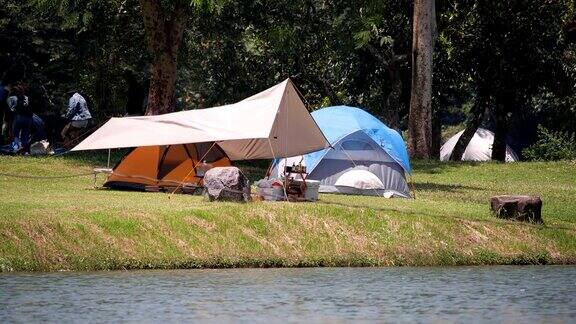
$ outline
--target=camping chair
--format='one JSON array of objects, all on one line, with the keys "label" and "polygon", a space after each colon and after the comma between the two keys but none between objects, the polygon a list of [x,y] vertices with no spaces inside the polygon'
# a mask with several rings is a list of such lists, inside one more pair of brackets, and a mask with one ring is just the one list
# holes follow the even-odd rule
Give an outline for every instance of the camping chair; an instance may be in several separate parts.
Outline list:
[{"label": "camping chair", "polygon": [[108,175],[112,173],[113,171],[113,169],[109,168],[103,168],[99,167],[101,168],[94,168],[93,170],[93,174],[94,188],[97,188],[96,181],[97,183],[97,175],[100,174],[106,174]]}]

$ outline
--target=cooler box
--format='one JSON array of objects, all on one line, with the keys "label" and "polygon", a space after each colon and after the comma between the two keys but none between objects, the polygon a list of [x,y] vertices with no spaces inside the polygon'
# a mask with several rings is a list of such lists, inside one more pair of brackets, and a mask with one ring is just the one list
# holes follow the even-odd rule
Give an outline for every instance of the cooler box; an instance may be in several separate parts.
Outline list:
[{"label": "cooler box", "polygon": [[[317,201],[318,199],[318,195],[319,191],[320,181],[314,180],[306,180],[306,190],[304,194],[304,198],[308,201]],[[300,183],[303,181],[299,179],[294,179],[295,184],[296,183]]]}]

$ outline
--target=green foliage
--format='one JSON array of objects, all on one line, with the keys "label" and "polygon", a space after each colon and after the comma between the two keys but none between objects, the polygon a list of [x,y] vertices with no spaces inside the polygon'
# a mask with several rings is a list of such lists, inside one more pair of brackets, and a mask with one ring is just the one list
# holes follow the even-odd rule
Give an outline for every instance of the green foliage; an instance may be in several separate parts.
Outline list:
[{"label": "green foliage", "polygon": [[536,143],[535,143],[523,151],[524,159],[531,161],[548,161],[571,160],[576,160],[576,134],[572,133],[572,134],[556,131],[558,132],[551,131],[539,125],[538,130],[538,137]]},{"label": "green foliage", "polygon": [[562,55],[567,46],[562,40],[560,32],[564,22],[562,18],[568,7],[568,2],[559,1],[547,2],[536,0],[526,1],[522,0],[506,1],[482,0],[473,2],[465,1],[443,1],[443,8],[440,13],[441,24],[439,41],[440,53],[444,52],[451,67],[444,67],[454,70],[455,74],[469,77],[476,87],[488,88],[491,95],[509,102],[508,110],[512,111],[528,105],[531,98],[545,88],[554,88],[558,86],[558,80],[562,78]]},{"label": "green foliage", "polygon": [[[388,102],[400,102],[401,91],[410,83],[408,74],[409,30],[408,8],[403,1],[388,1],[381,3],[370,1],[350,1],[336,2],[289,0],[267,2],[255,1],[232,1],[215,14],[195,14],[186,33],[184,50],[181,56],[182,74],[179,94],[190,108],[210,106],[239,100],[288,77],[293,77],[312,109],[329,103],[361,106],[377,116],[384,117],[387,110],[399,110],[403,107],[398,103],[393,106]],[[361,34],[364,38],[358,41]]]},{"label": "green foliage", "polygon": [[[181,0],[190,5],[190,17],[181,48],[176,95],[179,109],[195,109],[238,101],[290,76],[297,83],[311,109],[340,104],[362,107],[397,128],[405,129],[411,83],[411,45],[410,2],[403,0],[361,1],[279,0]],[[437,2],[438,35],[434,57],[433,106],[445,124],[454,125],[465,121],[469,105],[476,100],[481,89],[490,95],[491,108],[504,100],[511,120],[531,119],[551,130],[576,132],[576,125],[573,121],[576,110],[576,45],[567,42],[562,31],[563,24],[576,19],[573,0],[550,1],[441,0]],[[31,85],[37,110],[56,114],[65,108],[65,92],[71,88],[81,88],[90,99],[93,112],[100,119],[124,114],[128,83],[123,76],[126,70],[132,71],[141,85],[148,79],[150,59],[138,0],[4,0],[0,10],[0,72],[9,72],[5,81],[23,80]],[[162,7],[169,11],[177,1],[162,0]]]},{"label": "green foliage", "polygon": [[147,79],[147,64],[148,59],[140,14],[137,0],[118,1],[114,0],[92,1],[48,0],[31,0],[0,7],[3,16],[4,32],[0,34],[0,41],[3,45],[0,49],[0,69],[5,70],[4,83],[11,83],[21,81],[30,85],[34,111],[43,114],[58,114],[66,108],[66,92],[72,89],[78,89],[88,97],[93,115],[100,119],[123,114],[126,97],[126,80],[122,77],[125,70],[132,70],[140,81]]},{"label": "green foliage", "polygon": [[484,127],[496,129],[500,136],[507,137],[522,148],[531,144],[536,136],[536,125],[541,124],[551,130],[576,131],[576,123],[574,123],[576,74],[570,72],[576,68],[575,46],[565,40],[562,30],[567,22],[575,19],[573,1],[557,1],[521,0],[505,1],[485,0],[471,1],[445,0],[438,3],[438,19],[439,35],[435,60],[434,85],[436,92],[435,103],[440,109],[445,124],[460,124],[470,115],[465,108],[466,103],[482,102],[484,106],[480,108],[488,113],[484,115]]}]

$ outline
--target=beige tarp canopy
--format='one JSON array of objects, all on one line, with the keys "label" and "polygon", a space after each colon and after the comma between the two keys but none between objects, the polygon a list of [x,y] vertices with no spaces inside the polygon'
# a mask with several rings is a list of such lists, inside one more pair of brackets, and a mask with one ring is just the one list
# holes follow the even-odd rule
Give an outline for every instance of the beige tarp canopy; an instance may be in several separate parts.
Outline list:
[{"label": "beige tarp canopy", "polygon": [[292,82],[288,79],[283,82],[262,92],[237,103],[213,108],[185,111],[155,116],[113,118],[77,146],[72,151],[183,144],[191,143],[216,142],[225,152],[231,160],[264,159],[300,155],[326,148],[329,144],[321,131],[307,110]]}]

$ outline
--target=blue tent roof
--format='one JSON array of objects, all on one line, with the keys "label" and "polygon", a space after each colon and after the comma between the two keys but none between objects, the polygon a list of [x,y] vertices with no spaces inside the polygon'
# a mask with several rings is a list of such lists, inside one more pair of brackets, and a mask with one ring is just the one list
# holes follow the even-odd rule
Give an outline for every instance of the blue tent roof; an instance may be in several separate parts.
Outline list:
[{"label": "blue tent roof", "polygon": [[[408,154],[404,140],[398,132],[388,127],[378,119],[362,109],[345,106],[337,106],[325,108],[315,111],[311,114],[318,125],[331,145],[335,144],[340,140],[349,135],[358,131],[363,131],[379,145],[396,161],[401,165],[406,172],[411,173],[411,169]],[[313,170],[324,156],[328,149],[326,149],[304,155],[305,163],[310,173]]]}]

